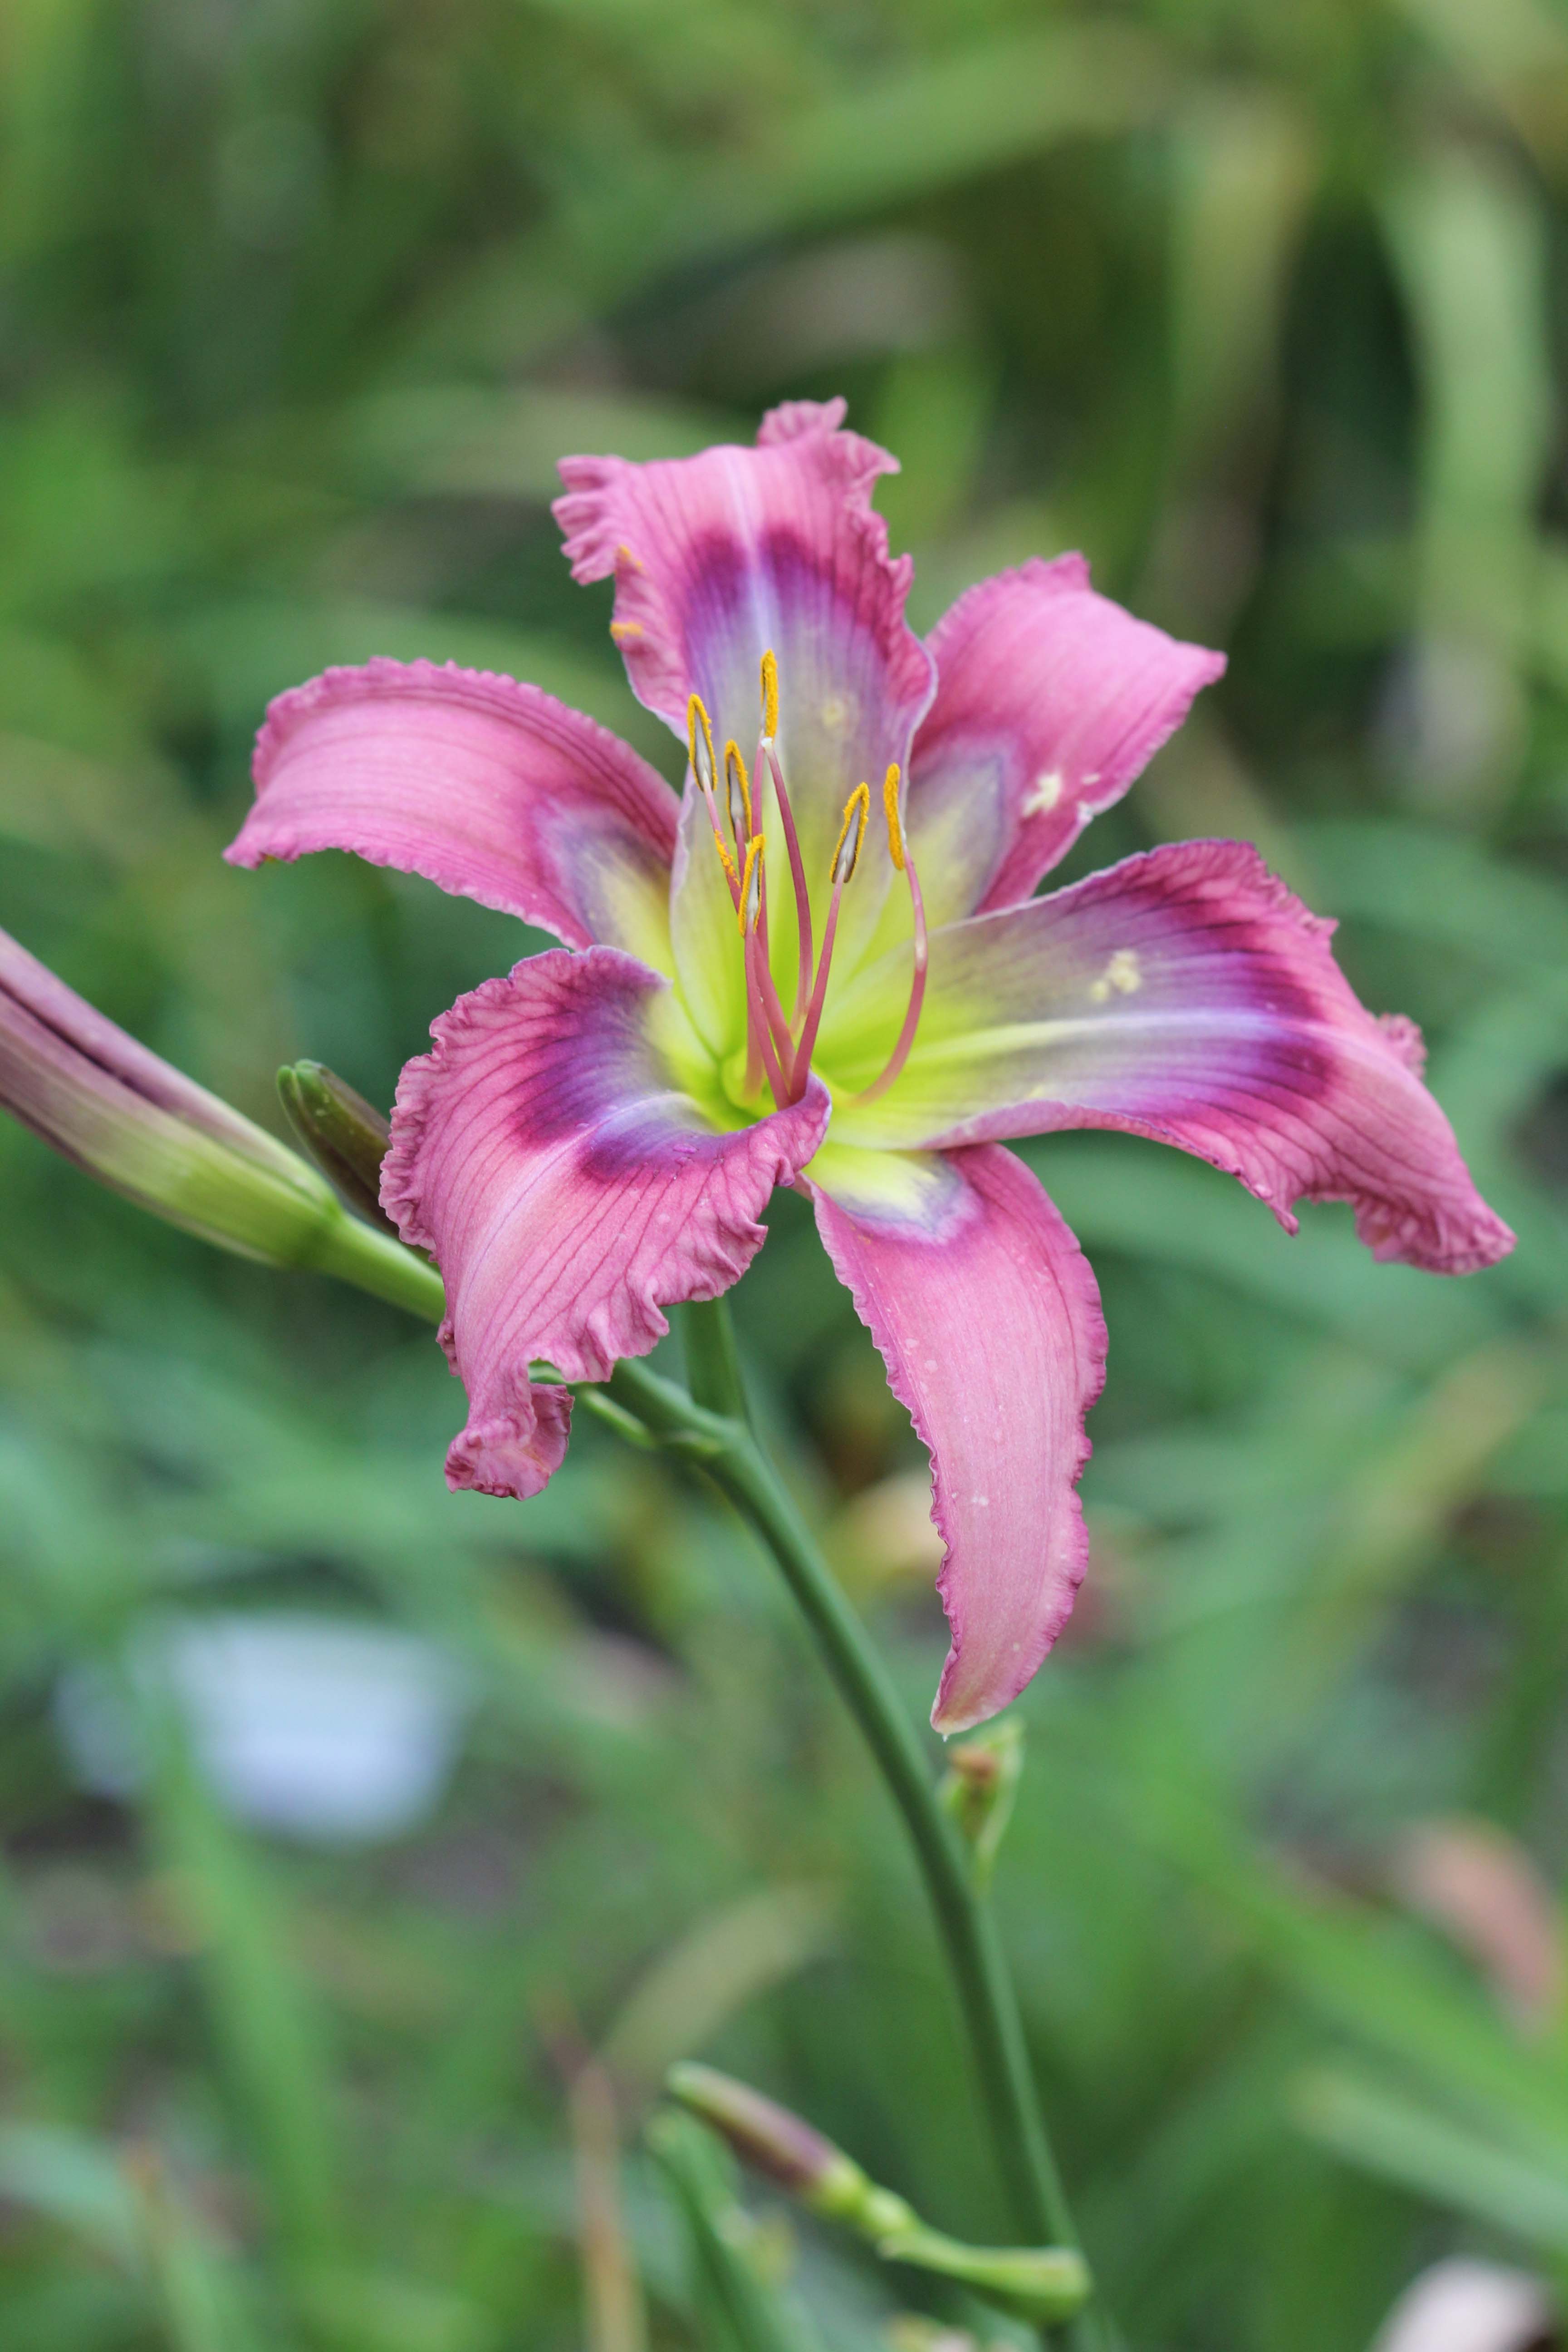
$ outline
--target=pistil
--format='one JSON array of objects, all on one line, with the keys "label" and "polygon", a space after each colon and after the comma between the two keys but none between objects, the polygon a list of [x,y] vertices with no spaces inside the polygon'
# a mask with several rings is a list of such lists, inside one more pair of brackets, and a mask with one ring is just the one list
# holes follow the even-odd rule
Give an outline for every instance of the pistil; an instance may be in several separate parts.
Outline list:
[{"label": "pistil", "polygon": [[760,890],[755,938],[757,987],[768,1029],[782,1064],[786,1069],[792,1061],[794,1048],[791,1025],[784,1014],[773,977],[770,960],[768,919],[769,905],[764,846],[759,860]]},{"label": "pistil", "polygon": [[797,916],[798,941],[796,991],[792,1020],[800,1019],[813,978],[814,940],[809,893],[793,812],[775,746],[778,709],[777,661],[771,648],[763,653],[761,667],[762,727],[754,767],[761,793],[764,761],[774,789],[789,860]]},{"label": "pistil", "polygon": [[795,1098],[788,1075],[790,1058],[787,1029],[782,1031],[782,1044],[771,1020],[767,1016],[767,993],[773,991],[760,935],[753,931],[748,938],[746,945],[750,1046],[749,1051],[748,1092],[754,1092],[758,1080],[750,1074],[750,1061],[754,1057],[766,1077],[776,1107],[782,1108]]}]

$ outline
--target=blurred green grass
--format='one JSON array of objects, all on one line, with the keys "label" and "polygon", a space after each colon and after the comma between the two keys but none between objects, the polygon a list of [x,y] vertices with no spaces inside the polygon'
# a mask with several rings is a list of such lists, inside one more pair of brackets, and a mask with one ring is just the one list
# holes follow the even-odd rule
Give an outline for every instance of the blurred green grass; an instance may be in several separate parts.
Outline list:
[{"label": "blurred green grass", "polygon": [[[771,399],[839,392],[907,460],[883,504],[916,562],[916,620],[999,563],[1079,544],[1110,593],[1232,654],[1230,677],[1073,866],[1195,832],[1246,834],[1326,913],[1362,992],[1427,1027],[1433,1081],[1520,1253],[1462,1286],[1373,1266],[1331,1210],[1291,1242],[1221,1179],[1142,1144],[1067,1137],[1028,1150],[1096,1260],[1113,1338],[1087,1492],[1096,1560],[1074,1631],[1023,1703],[1031,1758],[996,1884],[1045,2090],[1091,2245],[1130,2344],[1175,2352],[1335,2352],[1363,2342],[1414,2268],[1450,2245],[1498,2252],[1568,2280],[1568,2032],[1559,1941],[1568,1829],[1568,517],[1562,472],[1568,29],[1547,0],[1127,0],[1127,5],[502,0],[10,2],[0,26],[0,921],[137,1034],[263,1118],[279,1060],[310,1053],[383,1101],[437,1010],[526,945],[505,920],[340,859],[246,877],[221,866],[266,697],[332,661],[424,652],[530,676],[670,759],[619,678],[603,595],[570,587],[546,508],[561,451],[674,454],[751,425]],[[889,1812],[760,1559],[698,1493],[587,1427],[549,1493],[516,1509],[445,1493],[439,1458],[459,1405],[432,1344],[371,1303],[216,1260],[91,1188],[10,1126],[0,1136],[0,2336],[21,2352],[499,2352],[584,2342],[569,2133],[550,2019],[619,2053],[629,2130],[662,2063],[698,2052],[767,2083],[951,2230],[993,2235],[995,2195],[926,1923]],[[466,1661],[477,1702],[458,1777],[435,1819],[389,1847],[317,1853],[238,1831],[174,1746],[133,1807],[77,1790],[55,1735],[55,1685],[169,1610],[289,1605],[393,1619]],[[913,1440],[790,1200],[736,1307],[768,1424],[922,1712],[941,1652]],[[732,2349],[640,2159],[625,2194],[655,2345]],[[810,2238],[796,2284],[834,2352],[921,2293]]]}]

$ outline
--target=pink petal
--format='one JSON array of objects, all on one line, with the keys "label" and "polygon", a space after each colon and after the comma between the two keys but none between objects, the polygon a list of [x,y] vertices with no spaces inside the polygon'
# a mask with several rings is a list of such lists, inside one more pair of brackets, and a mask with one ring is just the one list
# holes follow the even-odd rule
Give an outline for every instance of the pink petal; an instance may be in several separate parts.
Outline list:
[{"label": "pink petal", "polygon": [[887,1364],[889,1381],[932,1459],[933,1519],[948,1549],[939,1583],[952,1637],[931,1719],[944,1734],[965,1729],[1000,1710],[1028,1683],[1066,1622],[1084,1570],[1088,1545],[1076,1486],[1090,1450],[1083,1422],[1102,1386],[1107,1339],[1094,1276],[1070,1232],[1034,1176],[1006,1150],[986,1146],[918,1162],[827,1149],[807,1176],[824,1243]]},{"label": "pink petal", "polygon": [[[812,890],[826,889],[845,800],[862,779],[879,794],[887,764],[907,765],[910,736],[932,692],[931,658],[903,619],[910,560],[889,558],[886,525],[869,505],[874,480],[896,462],[860,436],[838,430],[845,404],[795,403],[764,419],[756,448],[721,445],[685,459],[636,465],[613,457],[565,458],[559,468],[568,491],[555,505],[575,579],[616,578],[614,632],[637,695],[686,740],[689,695],[703,697],[720,746],[732,735],[749,761],[759,732],[759,661],[770,646],[777,656],[780,688],[779,744]],[[879,831],[868,845],[846,914],[846,951],[875,918],[891,866]]]},{"label": "pink petal", "polygon": [[325,848],[344,849],[549,929],[574,947],[603,941],[668,963],[668,889],[679,803],[655,770],[609,731],[532,686],[449,666],[377,659],[358,669],[337,668],[272,702],[253,761],[258,801],[226,857],[247,867]]},{"label": "pink petal", "polygon": [[1088,563],[1071,553],[1050,562],[1035,560],[971,588],[943,616],[928,640],[938,667],[938,693],[918,732],[912,755],[908,820],[932,919],[938,922],[1022,901],[1067,851],[1089,818],[1115,802],[1184,719],[1197,690],[1222,675],[1225,656],[1174,640],[1091,590]]},{"label": "pink petal", "polygon": [[[1246,844],[1199,840],[1138,856],[1055,895],[949,927],[932,936],[925,1016],[906,1071],[879,1103],[835,1115],[835,1139],[900,1148],[942,1146],[1079,1127],[1121,1129],[1177,1145],[1235,1174],[1293,1231],[1292,1203],[1300,1199],[1352,1201],[1360,1236],[1377,1255],[1442,1272],[1471,1272],[1507,1254],[1514,1236],[1477,1194],[1445,1116],[1420,1079],[1421,1041],[1412,1023],[1368,1014],[1337,969],[1329,943],[1333,925],[1310,916]],[[893,1002],[902,982],[890,960],[886,992]]]},{"label": "pink petal", "polygon": [[496,1494],[536,1493],[561,1459],[569,1399],[530,1383],[529,1361],[542,1357],[568,1380],[604,1380],[620,1357],[644,1354],[668,1328],[662,1308],[672,1301],[713,1297],[738,1279],[765,1236],[757,1218],[776,1182],[791,1179],[816,1148],[827,1118],[828,1097],[816,1082],[800,1104],[746,1127],[720,1130],[684,1090],[664,1051],[680,1019],[666,982],[630,956],[599,948],[579,954],[550,950],[465,996],[434,1024],[435,1052],[406,1065],[399,1085],[381,1199],[406,1241],[432,1251],[443,1271],[449,1304],[442,1341],[469,1395],[470,1418],[447,1455],[448,1483]]}]

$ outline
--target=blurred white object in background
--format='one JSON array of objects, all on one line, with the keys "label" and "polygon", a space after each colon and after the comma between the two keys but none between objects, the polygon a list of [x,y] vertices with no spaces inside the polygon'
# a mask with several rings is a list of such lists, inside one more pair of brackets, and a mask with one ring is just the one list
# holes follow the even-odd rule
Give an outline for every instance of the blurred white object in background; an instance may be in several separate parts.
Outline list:
[{"label": "blurred white object in background", "polygon": [[1454,2258],[1439,2263],[1419,2275],[1398,2300],[1375,2339],[1371,2352],[1529,2352],[1556,2345],[1559,2339],[1552,2310],[1542,2284],[1527,2273],[1475,2260]]},{"label": "blurred white object in background", "polygon": [[[453,1767],[471,1691],[458,1664],[430,1642],[388,1625],[305,1613],[229,1613],[163,1619],[133,1643],[129,1671],[138,1695],[152,1701],[164,1688],[178,1709],[206,1781],[227,1811],[247,1824],[309,1842],[351,1844],[389,1839],[418,1825],[435,1809]],[[92,1791],[122,1798],[133,1795],[147,1778],[145,1759],[127,1696],[107,1669],[89,1664],[70,1667],[57,1685],[54,1717],[77,1780]]]}]

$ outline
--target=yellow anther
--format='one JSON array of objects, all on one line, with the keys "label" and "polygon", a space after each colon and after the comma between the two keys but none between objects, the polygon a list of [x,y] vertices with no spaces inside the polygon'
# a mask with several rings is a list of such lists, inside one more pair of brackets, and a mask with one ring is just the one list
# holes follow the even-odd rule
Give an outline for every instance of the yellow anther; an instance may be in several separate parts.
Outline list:
[{"label": "yellow anther", "polygon": [[856,868],[868,818],[869,787],[863,781],[850,795],[845,806],[843,819],[833,858],[832,878],[835,883],[848,883]]},{"label": "yellow anther", "polygon": [[889,765],[884,781],[883,796],[889,833],[890,853],[896,869],[901,872],[905,869],[905,854],[899,809],[900,771],[898,763]]},{"label": "yellow anther", "polygon": [[752,812],[749,781],[744,761],[736,742],[731,738],[725,744],[724,761],[728,809],[731,828],[737,845],[750,837],[752,830]]},{"label": "yellow anther", "polygon": [[721,833],[716,833],[711,844],[720,854],[720,865],[724,870],[724,878],[729,884],[729,895],[733,898],[741,886],[741,871],[729,852],[729,844]]},{"label": "yellow anther", "polygon": [[761,665],[762,731],[769,740],[776,734],[778,709],[778,685],[776,658],[771,647],[763,654]]},{"label": "yellow anther", "polygon": [[759,834],[752,836],[747,843],[744,869],[740,887],[740,899],[737,910],[739,929],[742,937],[755,927],[760,914],[762,866],[764,845],[763,836]]},{"label": "yellow anther", "polygon": [[[689,748],[691,766],[700,788],[707,794],[711,794],[717,778],[711,726],[702,698],[694,692],[689,696],[688,708]],[[704,756],[700,762],[700,751]]]}]

